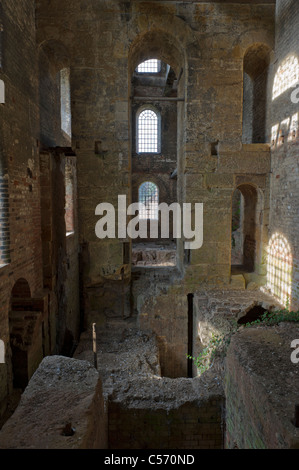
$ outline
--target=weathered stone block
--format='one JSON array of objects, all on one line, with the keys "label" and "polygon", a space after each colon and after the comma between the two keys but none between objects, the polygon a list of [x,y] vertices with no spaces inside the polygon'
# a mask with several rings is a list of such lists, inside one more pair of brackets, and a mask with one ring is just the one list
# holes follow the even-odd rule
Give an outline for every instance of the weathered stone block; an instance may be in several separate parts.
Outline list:
[{"label": "weathered stone block", "polygon": [[245,279],[243,275],[241,274],[239,275],[232,275],[231,278],[230,284],[232,288],[237,289],[245,289]]},{"label": "weathered stone block", "polygon": [[19,405],[12,417],[7,421],[0,432],[0,448],[5,449],[93,449],[107,448],[107,421],[100,377],[96,369],[88,362],[60,356],[47,356],[42,362],[32,377],[22,397]]}]

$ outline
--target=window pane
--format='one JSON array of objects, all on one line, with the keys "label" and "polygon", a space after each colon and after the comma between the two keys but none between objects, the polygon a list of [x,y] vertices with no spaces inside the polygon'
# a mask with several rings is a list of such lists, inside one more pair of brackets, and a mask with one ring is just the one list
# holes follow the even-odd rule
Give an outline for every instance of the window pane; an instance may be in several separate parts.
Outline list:
[{"label": "window pane", "polygon": [[139,115],[138,122],[138,152],[142,153],[158,153],[158,116],[154,111],[150,110],[145,110]]},{"label": "window pane", "polygon": [[143,204],[145,208],[140,210],[139,215],[139,219],[149,219],[158,220],[158,206],[159,202],[158,193],[158,188],[154,183],[150,182],[145,182],[140,186],[139,191],[139,202]]},{"label": "window pane", "polygon": [[138,65],[137,70],[138,73],[158,73],[160,70],[160,61],[156,59],[149,59],[151,60],[147,60]]}]

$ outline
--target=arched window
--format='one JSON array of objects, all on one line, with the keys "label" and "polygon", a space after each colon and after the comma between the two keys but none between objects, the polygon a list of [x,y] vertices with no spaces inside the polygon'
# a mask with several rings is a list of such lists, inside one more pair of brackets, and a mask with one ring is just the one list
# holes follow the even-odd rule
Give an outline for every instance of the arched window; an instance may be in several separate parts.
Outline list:
[{"label": "arched window", "polygon": [[159,136],[160,129],[159,122],[159,116],[157,112],[152,109],[148,108],[139,113],[137,120],[137,153],[158,153],[160,141]]},{"label": "arched window", "polygon": [[231,260],[233,268],[237,266],[243,270],[247,272],[254,272],[260,239],[260,235],[258,209],[258,193],[256,189],[253,185],[244,183],[238,186],[234,192],[232,198],[232,241]]},{"label": "arched window", "polygon": [[160,60],[154,59],[149,59],[139,64],[137,68],[137,72],[140,73],[159,73],[161,69],[161,64]]},{"label": "arched window", "polygon": [[293,260],[290,246],[286,238],[282,235],[278,233],[274,233],[269,241],[268,250],[267,284],[270,290],[280,301],[285,306],[291,303],[292,283]]},{"label": "arched window", "polygon": [[158,212],[159,198],[158,187],[154,183],[146,181],[139,188],[139,203],[141,203],[145,206],[141,208],[139,214],[139,218],[144,220],[145,219],[158,220]]}]

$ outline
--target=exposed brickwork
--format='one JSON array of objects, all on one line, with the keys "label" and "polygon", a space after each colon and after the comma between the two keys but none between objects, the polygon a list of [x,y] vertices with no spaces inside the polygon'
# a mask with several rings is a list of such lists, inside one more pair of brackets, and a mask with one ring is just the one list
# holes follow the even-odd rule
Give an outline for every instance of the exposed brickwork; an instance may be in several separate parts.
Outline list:
[{"label": "exposed brickwork", "polygon": [[178,408],[165,410],[161,409],[151,410],[153,409],[131,408],[123,407],[116,403],[109,404],[109,411],[108,418],[109,424],[108,429],[109,447],[112,449],[219,449],[223,448],[222,409],[223,403],[221,398],[216,397],[201,403],[188,403]]},{"label": "exposed brickwork", "polygon": [[228,351],[225,381],[226,407],[226,448],[253,449],[282,449],[299,448],[299,431],[293,424],[299,377],[298,365],[292,363],[290,358],[291,352],[290,344],[299,332],[292,324],[282,324],[278,327],[247,329],[234,336]]},{"label": "exposed brickwork", "polygon": [[42,288],[42,261],[40,223],[40,199],[38,153],[38,96],[37,92],[38,82],[37,65],[35,43],[35,13],[34,2],[27,0],[23,2],[17,2],[13,5],[7,1],[2,2],[3,14],[2,18],[3,24],[2,43],[2,59],[1,78],[5,83],[6,94],[5,104],[1,105],[0,124],[1,146],[1,181],[2,187],[10,197],[5,198],[4,212],[6,247],[4,253],[6,260],[11,262],[5,266],[0,268],[0,337],[4,340],[6,347],[6,364],[2,368],[7,379],[0,385],[0,402],[4,399],[12,382],[10,361],[8,313],[10,309],[10,298],[13,287],[20,278],[26,279],[30,287],[31,296],[35,296]]},{"label": "exposed brickwork", "polygon": [[[53,146],[69,144],[69,140],[62,134],[60,118],[59,87],[52,58],[43,51],[39,51],[36,42],[35,2],[31,0],[13,2],[5,1],[1,2],[1,64],[0,75],[5,84],[5,104],[1,104],[0,125],[1,144],[0,149],[0,192],[1,204],[0,227],[0,337],[5,342],[6,364],[1,364],[0,407],[0,414],[5,410],[7,393],[12,391],[13,383],[13,371],[10,329],[13,323],[12,304],[16,297],[22,299],[24,310],[40,311],[34,334],[28,347],[28,366],[24,367],[24,376],[28,380],[44,356],[55,351],[61,351],[66,330],[70,331],[73,341],[78,333],[79,313],[77,230],[77,218],[75,222],[76,234],[66,247],[64,212],[65,188],[63,170],[54,205],[57,209],[61,202],[61,219],[56,211],[54,223],[58,232],[62,226],[65,257],[71,267],[72,273],[59,280],[69,294],[64,309],[60,309],[61,302],[59,298],[61,294],[56,284],[49,281],[47,258],[50,254],[52,240],[48,239],[49,243],[46,247],[45,225],[50,223],[55,211],[50,214],[46,207],[52,197],[49,193],[52,167],[45,176],[43,162],[40,152],[42,146],[52,144]],[[23,317],[24,324],[20,329],[26,330],[26,315],[17,317],[19,323]],[[58,341],[56,337],[57,317],[61,326]],[[41,307],[37,310],[34,305],[38,298],[41,302]],[[30,305],[25,306],[25,300],[30,297]],[[54,278],[59,274],[55,269],[52,273]],[[71,297],[68,291],[74,291]]]}]

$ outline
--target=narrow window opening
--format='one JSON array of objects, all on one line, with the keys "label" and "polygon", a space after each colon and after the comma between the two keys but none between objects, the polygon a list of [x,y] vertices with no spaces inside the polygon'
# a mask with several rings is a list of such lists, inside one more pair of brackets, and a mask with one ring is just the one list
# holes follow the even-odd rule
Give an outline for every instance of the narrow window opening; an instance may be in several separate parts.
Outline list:
[{"label": "narrow window opening", "polygon": [[151,109],[146,109],[140,113],[138,117],[137,130],[138,128],[137,137],[137,153],[159,153],[159,122],[157,113]]},{"label": "narrow window opening", "polygon": [[158,187],[154,183],[150,182],[144,182],[139,189],[139,202],[143,204],[139,212],[139,218],[143,220],[145,219],[154,220],[158,220],[158,210],[159,200]]},{"label": "narrow window opening", "polygon": [[74,185],[72,168],[71,164],[67,163],[65,169],[65,218],[66,234],[67,236],[74,233]]},{"label": "narrow window opening", "polygon": [[5,102],[5,84],[3,80],[0,80],[0,104],[4,104]]},{"label": "narrow window opening", "polygon": [[65,68],[60,71],[60,90],[61,96],[60,94],[61,102],[61,128],[67,135],[67,136],[71,138],[71,104],[70,81],[70,68]]},{"label": "narrow window opening", "polygon": [[250,273],[254,272],[256,264],[256,256],[260,242],[260,230],[257,206],[258,202],[258,195],[256,189],[249,184],[241,184],[235,191],[232,197],[232,237],[231,241],[232,245],[231,256],[232,274],[238,274],[246,272]]},{"label": "narrow window opening", "polygon": [[0,339],[0,364],[4,364],[5,362],[5,346],[4,341]]}]

